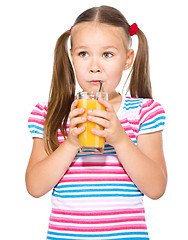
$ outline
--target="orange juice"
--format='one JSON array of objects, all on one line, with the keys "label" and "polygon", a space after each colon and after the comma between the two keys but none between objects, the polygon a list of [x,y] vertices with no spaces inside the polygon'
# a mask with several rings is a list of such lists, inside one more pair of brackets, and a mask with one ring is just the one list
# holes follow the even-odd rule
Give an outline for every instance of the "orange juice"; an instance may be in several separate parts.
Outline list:
[{"label": "orange juice", "polygon": [[[79,135],[79,139],[80,151],[87,152],[87,151],[92,152],[96,152],[102,153],[104,149],[105,142],[105,138],[98,136],[92,133],[90,129],[95,128],[99,130],[103,130],[103,127],[97,124],[90,121],[87,121],[87,122],[79,124],[78,127],[82,127],[83,126],[85,127],[85,131]],[[104,106],[101,104],[95,99],[78,99],[78,108],[84,108],[85,110],[84,114],[80,115],[86,117],[87,117],[87,111],[90,110],[96,109],[99,110],[106,110]]]}]

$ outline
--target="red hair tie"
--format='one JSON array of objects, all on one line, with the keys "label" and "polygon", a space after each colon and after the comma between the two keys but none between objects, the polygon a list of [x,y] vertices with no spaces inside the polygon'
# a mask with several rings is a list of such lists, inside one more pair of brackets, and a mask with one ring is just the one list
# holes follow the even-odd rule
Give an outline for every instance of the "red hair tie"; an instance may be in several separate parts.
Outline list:
[{"label": "red hair tie", "polygon": [[72,25],[69,31],[71,33],[73,27]]},{"label": "red hair tie", "polygon": [[135,23],[133,23],[130,27],[130,36],[132,36],[136,34],[139,29],[137,24]]}]

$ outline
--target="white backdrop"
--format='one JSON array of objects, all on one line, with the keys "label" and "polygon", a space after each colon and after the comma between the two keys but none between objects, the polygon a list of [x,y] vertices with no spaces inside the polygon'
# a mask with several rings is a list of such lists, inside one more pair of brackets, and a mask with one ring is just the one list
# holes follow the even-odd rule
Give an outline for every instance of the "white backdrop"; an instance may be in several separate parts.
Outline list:
[{"label": "white backdrop", "polygon": [[[187,200],[187,163],[188,158],[187,125],[187,69],[188,40],[187,27],[188,20],[187,9],[187,1],[160,0],[156,1],[144,0],[118,0],[97,0],[93,1],[83,0],[76,1],[72,0],[67,1],[59,0],[35,0],[31,1],[17,0],[18,1],[9,0],[0,2],[0,91],[0,104],[1,116],[0,120],[1,138],[1,159],[0,164],[1,204],[0,215],[1,235],[4,240],[16,239],[39,240],[45,239],[50,211],[50,193],[39,199],[32,198],[27,192],[25,186],[25,172],[32,146],[32,141],[27,126],[28,114],[39,101],[47,101],[52,72],[53,52],[57,38],[72,25],[76,17],[87,8],[104,4],[116,7],[124,14],[130,23],[137,22],[140,28],[146,35],[148,39],[150,50],[151,77],[153,86],[154,98],[162,104],[166,111],[167,119],[164,134],[164,148],[169,175],[168,186],[165,194],[161,199],[154,201],[145,197],[146,217],[151,240],[180,239],[185,239],[187,226],[186,218],[188,213]],[[136,43],[136,37],[132,40]]]}]

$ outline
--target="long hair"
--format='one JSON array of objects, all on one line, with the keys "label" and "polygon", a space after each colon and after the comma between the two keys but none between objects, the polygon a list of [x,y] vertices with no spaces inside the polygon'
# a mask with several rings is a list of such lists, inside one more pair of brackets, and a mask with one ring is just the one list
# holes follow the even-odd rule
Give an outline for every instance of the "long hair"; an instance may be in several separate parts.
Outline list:
[{"label": "long hair", "polygon": [[[69,57],[67,48],[69,36],[71,35],[70,31],[67,31],[61,35],[57,41],[54,54],[54,62],[52,80],[48,104],[48,109],[44,129],[44,139],[46,151],[49,153],[55,150],[59,146],[57,133],[59,127],[65,139],[67,136],[66,127],[71,105],[74,100],[75,94],[75,78],[73,69]],[[139,29],[137,32],[138,40],[138,48],[134,63],[130,72],[130,83],[128,89],[132,97],[152,98],[151,84],[150,79],[148,45],[147,40],[143,32]],[[123,14],[118,10],[112,7],[106,6],[101,6],[88,9],[78,16],[73,26],[85,22],[95,22],[108,24],[114,26],[123,28],[129,45],[131,44],[131,38],[129,30],[130,26]]]}]

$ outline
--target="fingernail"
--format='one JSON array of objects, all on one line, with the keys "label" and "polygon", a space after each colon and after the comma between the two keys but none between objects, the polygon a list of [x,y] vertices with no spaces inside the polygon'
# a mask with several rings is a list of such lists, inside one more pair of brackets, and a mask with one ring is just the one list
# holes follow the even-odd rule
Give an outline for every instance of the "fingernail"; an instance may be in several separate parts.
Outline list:
[{"label": "fingernail", "polygon": [[92,110],[88,110],[87,113],[90,114],[92,113]]}]

